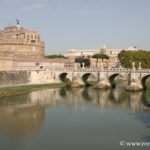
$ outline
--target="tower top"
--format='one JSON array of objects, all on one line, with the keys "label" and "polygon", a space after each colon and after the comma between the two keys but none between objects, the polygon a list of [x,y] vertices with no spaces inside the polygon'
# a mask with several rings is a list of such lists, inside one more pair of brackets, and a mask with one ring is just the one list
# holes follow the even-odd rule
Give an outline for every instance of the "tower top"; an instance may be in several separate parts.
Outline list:
[{"label": "tower top", "polygon": [[17,28],[20,29],[20,21],[21,20],[17,19],[16,18]]},{"label": "tower top", "polygon": [[16,19],[17,26],[18,25],[20,24],[20,20]]}]

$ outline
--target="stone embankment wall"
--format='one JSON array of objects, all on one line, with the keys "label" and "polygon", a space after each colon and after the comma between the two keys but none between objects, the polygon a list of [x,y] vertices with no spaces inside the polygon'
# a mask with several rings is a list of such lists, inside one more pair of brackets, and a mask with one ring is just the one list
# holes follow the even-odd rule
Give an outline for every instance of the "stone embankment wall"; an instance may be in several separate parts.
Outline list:
[{"label": "stone embankment wall", "polygon": [[0,71],[0,87],[14,86],[18,85],[22,85],[29,84],[30,74],[30,72],[24,71]]},{"label": "stone embankment wall", "polygon": [[56,73],[52,71],[42,70],[37,70],[25,71],[27,70],[23,71],[19,70],[17,71],[0,71],[0,87],[18,86],[21,85],[38,84],[42,84],[55,83],[59,83],[61,82],[59,78],[59,74]]}]

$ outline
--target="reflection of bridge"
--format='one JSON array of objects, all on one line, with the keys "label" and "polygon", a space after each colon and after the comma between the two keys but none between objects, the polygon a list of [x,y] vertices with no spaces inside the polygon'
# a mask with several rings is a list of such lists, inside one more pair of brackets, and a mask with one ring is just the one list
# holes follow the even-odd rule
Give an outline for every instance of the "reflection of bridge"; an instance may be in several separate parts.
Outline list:
[{"label": "reflection of bridge", "polygon": [[98,90],[90,87],[86,88],[77,88],[79,89],[71,88],[68,89],[64,87],[61,89],[50,89],[39,91],[35,91],[28,94],[20,95],[13,96],[4,98],[0,98],[1,103],[0,104],[0,129],[6,130],[11,135],[19,136],[26,135],[31,135],[40,129],[44,121],[45,117],[45,109],[51,107],[55,107],[66,106],[65,109],[68,107],[70,113],[70,109],[76,109],[77,107],[81,108],[85,108],[89,109],[89,106],[95,106],[96,108],[100,107],[101,113],[106,108],[117,109],[115,108],[123,109],[127,110],[128,109],[132,110],[132,112],[144,111],[150,111],[150,107],[148,98],[150,94],[148,91],[132,92],[126,92],[122,89],[118,89]]},{"label": "reflection of bridge", "polygon": [[128,90],[137,90],[146,89],[146,80],[150,75],[150,70],[148,69],[138,69],[132,68],[134,69],[116,68],[53,68],[54,71],[56,76],[54,76],[62,81],[70,81],[72,87],[81,86],[85,84],[90,76],[91,76],[97,80],[98,82],[96,86],[98,88],[107,88],[114,87],[114,79],[118,76],[125,78],[128,82],[129,83],[127,87],[125,88]]}]

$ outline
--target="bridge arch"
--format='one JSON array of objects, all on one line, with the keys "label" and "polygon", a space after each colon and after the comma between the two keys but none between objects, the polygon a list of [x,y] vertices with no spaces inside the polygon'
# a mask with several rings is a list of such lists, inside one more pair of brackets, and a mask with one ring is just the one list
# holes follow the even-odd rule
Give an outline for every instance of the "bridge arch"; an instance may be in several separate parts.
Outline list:
[{"label": "bridge arch", "polygon": [[82,75],[82,79],[86,86],[87,82],[87,81],[89,77],[91,74],[92,73],[86,73]]},{"label": "bridge arch", "polygon": [[67,78],[67,74],[68,73],[64,72],[59,75],[59,78],[62,82],[66,82]]},{"label": "bridge arch", "polygon": [[150,74],[149,74],[145,76],[141,79],[141,82],[144,90],[146,90],[147,86],[146,88],[146,81],[150,76]]},{"label": "bridge arch", "polygon": [[95,79],[96,79],[95,75],[91,73],[84,73],[82,76],[82,80],[85,84],[86,85],[90,85],[88,82],[88,80],[90,76]]},{"label": "bridge arch", "polygon": [[110,76],[109,77],[109,81],[111,85],[112,88],[115,88],[116,86],[114,79],[118,76],[121,76],[121,74],[117,73],[115,73]]}]

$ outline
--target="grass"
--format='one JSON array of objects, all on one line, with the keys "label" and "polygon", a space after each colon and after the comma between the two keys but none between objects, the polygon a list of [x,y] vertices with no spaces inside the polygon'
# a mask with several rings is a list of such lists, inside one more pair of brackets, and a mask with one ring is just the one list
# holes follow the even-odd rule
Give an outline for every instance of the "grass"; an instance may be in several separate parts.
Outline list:
[{"label": "grass", "polygon": [[15,95],[28,93],[34,91],[48,89],[53,88],[57,88],[65,86],[65,84],[63,83],[57,83],[53,84],[46,84],[30,85],[20,86],[8,87],[0,88],[0,97],[6,96],[10,96]]}]

